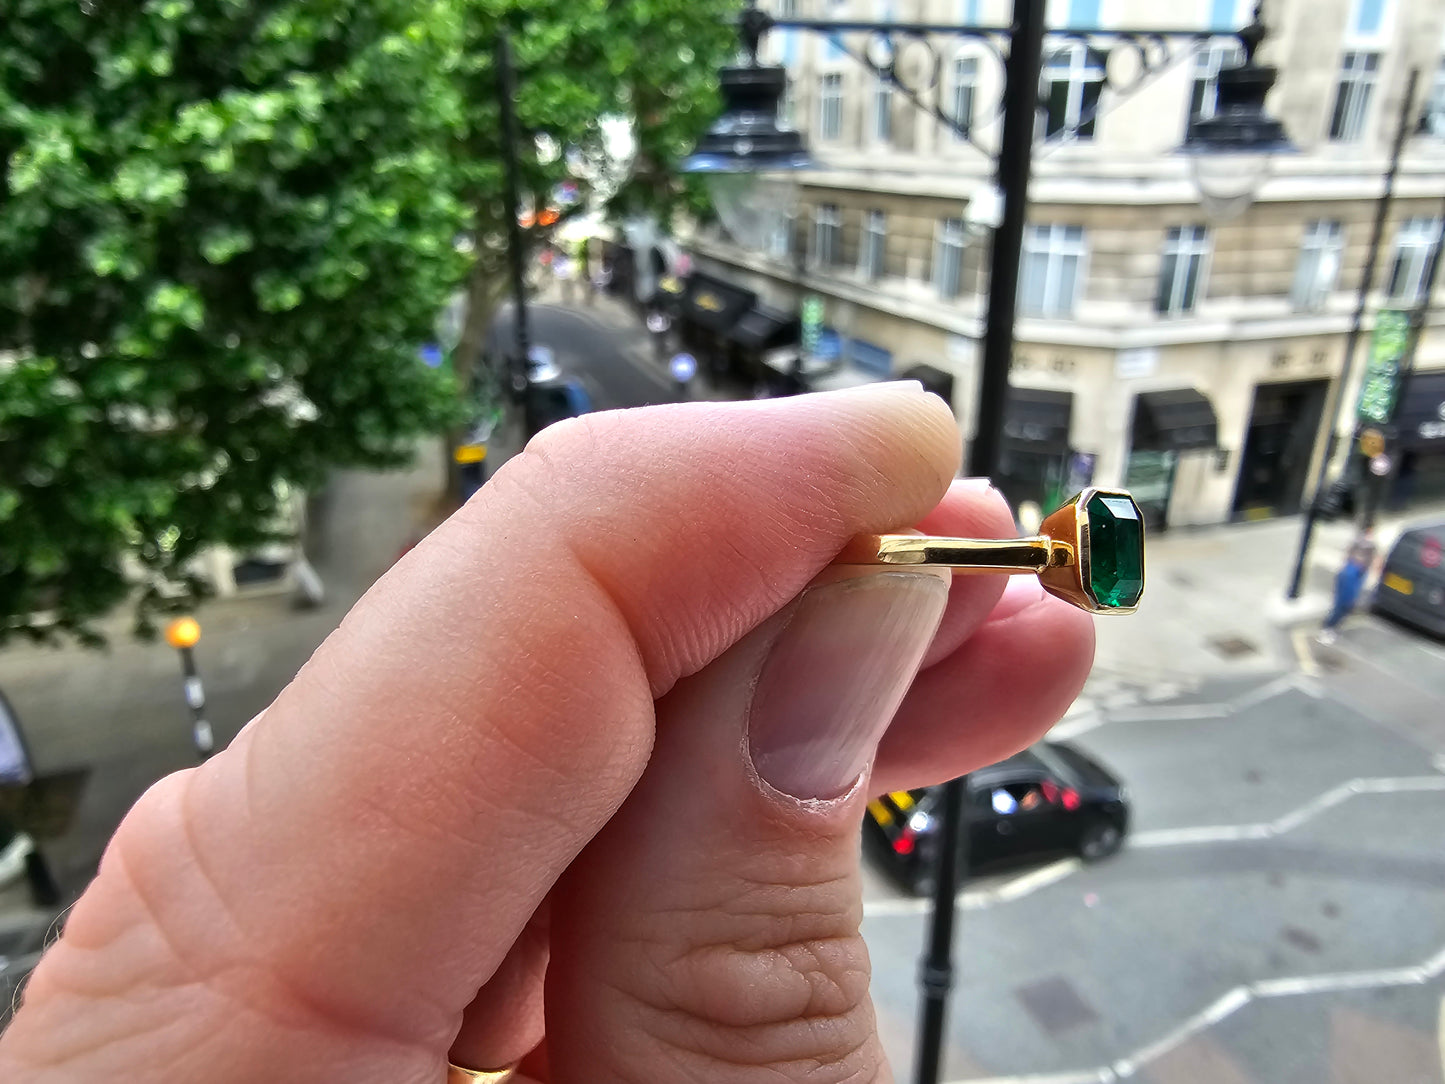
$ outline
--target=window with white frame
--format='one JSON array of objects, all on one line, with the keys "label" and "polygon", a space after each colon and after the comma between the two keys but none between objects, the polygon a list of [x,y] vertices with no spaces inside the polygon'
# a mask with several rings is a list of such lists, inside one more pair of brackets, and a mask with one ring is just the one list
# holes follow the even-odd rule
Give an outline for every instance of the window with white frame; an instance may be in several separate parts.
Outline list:
[{"label": "window with white frame", "polygon": [[1438,138],[1445,138],[1445,58],[1442,58],[1436,69],[1424,108],[1423,129],[1428,135]]},{"label": "window with white frame", "polygon": [[954,138],[960,141],[966,141],[970,135],[976,100],[979,63],[977,56],[961,56],[954,59],[952,70],[951,98],[949,114],[955,123]]},{"label": "window with white frame", "polygon": [[814,210],[814,239],[813,258],[816,266],[825,267],[837,264],[841,258],[842,240],[842,218],[839,206],[832,204],[820,204]]},{"label": "window with white frame", "polygon": [[1095,135],[1096,113],[1105,75],[1104,53],[1081,42],[1072,42],[1057,49],[1048,58],[1043,72],[1044,92],[1043,120],[1045,139],[1060,135],[1064,139],[1090,140]]},{"label": "window with white frame", "polygon": [[1024,239],[1019,292],[1019,307],[1026,316],[1063,317],[1072,314],[1083,275],[1083,264],[1086,252],[1084,230],[1081,225],[1040,225],[1027,228]]},{"label": "window with white frame", "polygon": [[1343,253],[1343,226],[1338,220],[1314,220],[1306,224],[1291,292],[1291,301],[1295,309],[1303,311],[1317,311],[1323,308],[1336,283]]},{"label": "window with white frame", "polygon": [[1243,60],[1243,50],[1237,42],[1212,41],[1200,50],[1195,59],[1187,127],[1191,130],[1198,121],[1213,119],[1217,110],[1217,88],[1219,71],[1239,65]]},{"label": "window with white frame", "polygon": [[773,217],[767,240],[767,251],[769,256],[778,260],[786,260],[792,252],[796,218],[793,212],[775,211]]},{"label": "window with white frame", "polygon": [[820,76],[819,119],[819,138],[823,140],[836,140],[842,137],[843,100],[843,75],[839,72],[828,72]]},{"label": "window with white frame", "polygon": [[885,275],[886,236],[886,216],[882,210],[873,209],[866,212],[860,253],[859,270],[861,275],[869,281],[876,281]]},{"label": "window with white frame", "polygon": [[1370,104],[1378,77],[1379,54],[1372,52],[1352,51],[1344,53],[1330,121],[1329,139],[1338,142],[1353,142],[1362,138],[1368,118]]},{"label": "window with white frame", "polygon": [[962,284],[962,261],[966,240],[964,224],[962,218],[945,218],[939,224],[936,236],[933,266],[933,281],[939,295],[945,298],[954,298],[960,295]]},{"label": "window with white frame", "polygon": [[1170,227],[1166,232],[1156,296],[1156,312],[1167,315],[1176,315],[1193,311],[1200,290],[1208,248],[1207,230],[1202,226]]},{"label": "window with white frame", "polygon": [[1396,234],[1387,289],[1388,296],[1395,301],[1416,302],[1422,290],[1431,251],[1438,238],[1440,223],[1436,218],[1412,217],[1402,223]]},{"label": "window with white frame", "polygon": [[872,139],[880,143],[886,143],[891,140],[892,128],[893,85],[885,78],[879,78],[875,80],[871,103],[869,128]]}]

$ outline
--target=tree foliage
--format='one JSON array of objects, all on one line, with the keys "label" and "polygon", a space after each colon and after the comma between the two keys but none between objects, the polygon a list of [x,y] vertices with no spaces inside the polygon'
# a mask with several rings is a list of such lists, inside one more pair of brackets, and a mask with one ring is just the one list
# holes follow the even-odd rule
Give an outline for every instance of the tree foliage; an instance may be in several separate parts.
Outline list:
[{"label": "tree foliage", "polygon": [[[505,225],[492,47],[499,24],[513,27],[522,126],[573,153],[544,161],[524,139],[522,161],[531,191],[544,195],[573,157],[605,154],[600,117],[636,112],[640,167],[622,191],[661,206],[675,195],[668,169],[709,117],[714,69],[731,46],[730,5],[716,0],[203,0],[0,0],[0,399],[0,633],[86,632],[91,619],[122,601],[140,575],[142,620],[168,598],[185,605],[201,587],[186,570],[203,548],[222,543],[243,551],[275,536],[286,491],[315,487],[333,465],[389,465],[403,460],[419,435],[438,431],[458,415],[456,378],[422,364],[417,354],[447,296],[465,283],[483,320],[504,285]],[[463,382],[472,355],[457,359]]]}]

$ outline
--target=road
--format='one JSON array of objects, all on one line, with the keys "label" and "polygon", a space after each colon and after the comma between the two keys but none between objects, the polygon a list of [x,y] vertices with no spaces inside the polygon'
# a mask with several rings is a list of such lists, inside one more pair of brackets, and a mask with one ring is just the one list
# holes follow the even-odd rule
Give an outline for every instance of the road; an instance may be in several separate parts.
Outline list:
[{"label": "road", "polygon": [[[1123,704],[1078,716],[1058,729],[1118,773],[1130,789],[1135,819],[1131,842],[1119,856],[1092,866],[1068,859],[974,887],[964,895],[958,947],[961,978],[948,1034],[947,1080],[1048,1084],[1134,1079],[1159,1084],[1314,1084],[1321,1082],[1440,1082],[1440,1021],[1445,965],[1445,650],[1372,617],[1359,617],[1306,668],[1245,682],[1209,681],[1182,700]],[[924,933],[924,903],[901,898],[877,876],[868,878],[865,931],[875,962],[874,996],[899,1079],[910,1072],[916,967]]]},{"label": "road", "polygon": [[[559,368],[585,385],[597,410],[677,401],[680,397],[662,362],[651,356],[644,331],[618,323],[612,310],[575,309],[553,304],[528,305],[530,342],[553,349]],[[500,311],[489,337],[489,348],[503,352],[513,333],[512,310],[508,305]]]}]

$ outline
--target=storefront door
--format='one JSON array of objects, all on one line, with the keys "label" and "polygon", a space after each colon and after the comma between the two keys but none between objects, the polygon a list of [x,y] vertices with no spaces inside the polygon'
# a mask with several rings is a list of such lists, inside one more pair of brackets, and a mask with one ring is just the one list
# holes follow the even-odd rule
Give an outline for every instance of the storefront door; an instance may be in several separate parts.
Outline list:
[{"label": "storefront door", "polygon": [[1257,385],[1236,486],[1233,511],[1235,518],[1258,519],[1295,512],[1300,506],[1308,468],[1318,435],[1328,388],[1326,379],[1282,384]]}]

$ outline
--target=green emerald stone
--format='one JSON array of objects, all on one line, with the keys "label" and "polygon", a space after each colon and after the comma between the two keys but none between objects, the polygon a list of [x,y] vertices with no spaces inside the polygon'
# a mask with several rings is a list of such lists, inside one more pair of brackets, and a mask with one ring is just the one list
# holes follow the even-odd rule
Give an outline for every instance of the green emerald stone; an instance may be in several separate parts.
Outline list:
[{"label": "green emerald stone", "polygon": [[1128,497],[1097,494],[1086,505],[1089,540],[1086,585],[1100,606],[1114,608],[1136,606],[1141,595],[1144,583],[1143,526],[1137,506]]}]

